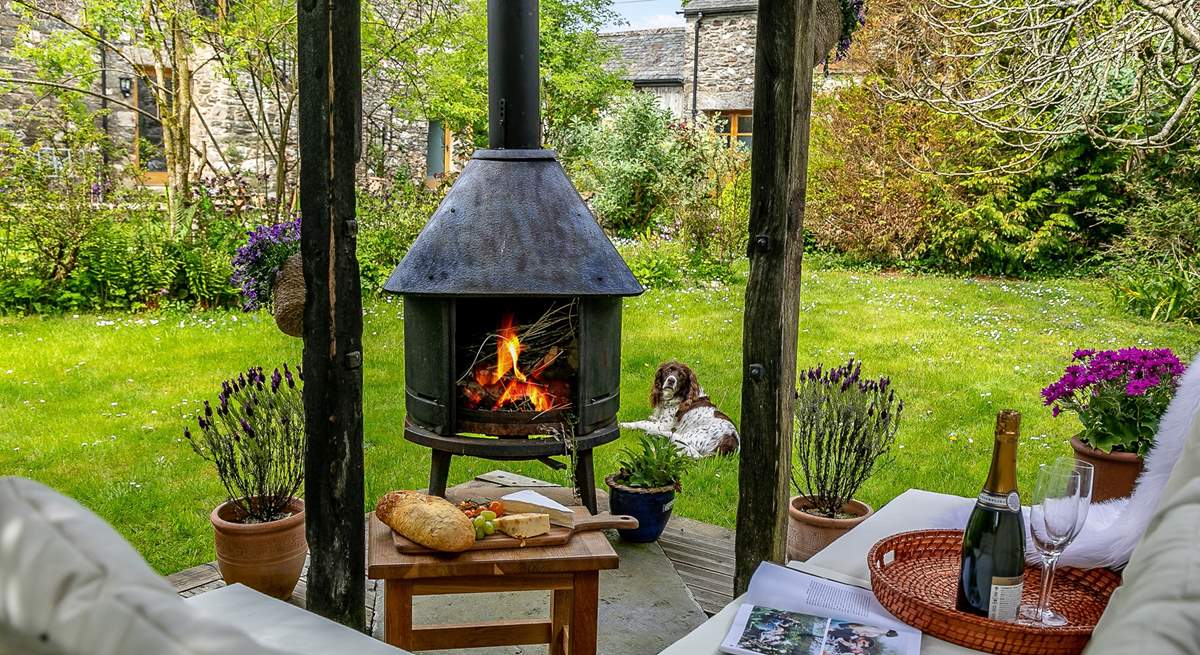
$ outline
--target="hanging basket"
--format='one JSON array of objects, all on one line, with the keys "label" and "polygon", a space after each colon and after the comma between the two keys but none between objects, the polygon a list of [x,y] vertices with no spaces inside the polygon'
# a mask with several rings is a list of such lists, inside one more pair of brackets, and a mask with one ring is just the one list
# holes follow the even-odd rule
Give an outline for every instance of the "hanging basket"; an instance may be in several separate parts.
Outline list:
[{"label": "hanging basket", "polygon": [[295,337],[303,337],[303,320],[305,308],[305,283],[301,255],[297,253],[286,260],[277,274],[273,290],[273,312],[277,326],[285,334]]}]

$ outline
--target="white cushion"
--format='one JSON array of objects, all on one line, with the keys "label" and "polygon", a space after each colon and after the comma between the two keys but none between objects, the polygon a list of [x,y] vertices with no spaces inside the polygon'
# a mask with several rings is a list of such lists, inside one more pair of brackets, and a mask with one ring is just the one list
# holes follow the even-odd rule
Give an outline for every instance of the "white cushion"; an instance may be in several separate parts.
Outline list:
[{"label": "white cushion", "polygon": [[1200,415],[1194,415],[1189,440],[1172,472],[1158,507],[1143,538],[1134,551],[1129,564],[1123,572],[1123,584],[1113,595],[1086,651],[1087,655],[1124,655],[1130,653],[1146,653],[1156,655],[1194,655],[1200,652]]},{"label": "white cushion", "polygon": [[257,592],[240,584],[235,584],[188,598],[184,601],[199,613],[235,626],[254,636],[258,642],[295,655],[329,655],[343,653],[357,655],[403,655],[407,652],[390,646],[367,635],[315,614]]},{"label": "white cushion", "polygon": [[262,646],[237,629],[192,611],[176,594],[171,585],[148,566],[139,555],[113,528],[76,502],[39,483],[15,477],[0,477],[0,653],[29,652],[34,644],[44,652],[73,655],[279,655],[280,651]]}]

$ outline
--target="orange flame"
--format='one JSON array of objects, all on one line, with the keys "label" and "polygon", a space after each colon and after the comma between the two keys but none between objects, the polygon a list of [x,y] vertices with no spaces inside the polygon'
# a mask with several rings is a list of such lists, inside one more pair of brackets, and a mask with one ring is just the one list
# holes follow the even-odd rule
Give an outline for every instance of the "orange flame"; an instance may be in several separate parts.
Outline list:
[{"label": "orange flame", "polygon": [[[497,365],[490,370],[482,367],[477,369],[474,376],[477,383],[482,386],[488,386],[505,383],[504,389],[493,409],[516,403],[527,397],[536,411],[547,411],[555,406],[555,397],[547,391],[545,386],[535,381],[537,377],[551,362],[542,362],[529,376],[520,369],[519,360],[522,348],[512,314],[506,314],[502,319],[497,335]],[[511,376],[506,382],[506,376]]]}]

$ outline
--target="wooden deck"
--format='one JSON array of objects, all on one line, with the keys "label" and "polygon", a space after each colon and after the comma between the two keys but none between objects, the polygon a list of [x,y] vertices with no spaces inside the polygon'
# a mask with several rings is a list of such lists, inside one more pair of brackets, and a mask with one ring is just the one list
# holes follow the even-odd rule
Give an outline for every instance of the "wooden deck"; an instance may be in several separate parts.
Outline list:
[{"label": "wooden deck", "polygon": [[658,543],[702,610],[709,615],[715,614],[733,600],[735,550],[734,545],[735,531],[681,517],[673,517]]}]

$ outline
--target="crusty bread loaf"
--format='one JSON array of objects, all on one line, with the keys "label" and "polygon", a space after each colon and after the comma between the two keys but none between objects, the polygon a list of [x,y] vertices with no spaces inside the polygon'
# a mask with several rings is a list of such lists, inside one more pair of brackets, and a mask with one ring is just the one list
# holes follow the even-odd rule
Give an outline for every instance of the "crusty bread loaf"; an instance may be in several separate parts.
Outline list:
[{"label": "crusty bread loaf", "polygon": [[376,507],[376,516],[385,524],[409,540],[431,549],[446,552],[461,552],[470,548],[475,542],[475,531],[471,521],[461,510],[445,499],[416,492],[400,490],[388,492],[379,501]]}]

